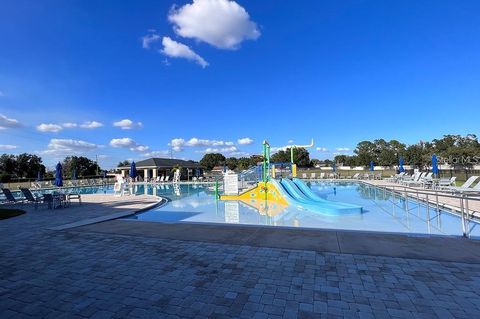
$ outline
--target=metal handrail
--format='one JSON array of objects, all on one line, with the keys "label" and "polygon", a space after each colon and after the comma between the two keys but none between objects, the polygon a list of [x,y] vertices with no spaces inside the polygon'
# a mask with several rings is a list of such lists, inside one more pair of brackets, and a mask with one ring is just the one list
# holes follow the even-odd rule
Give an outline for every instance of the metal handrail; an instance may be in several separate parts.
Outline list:
[{"label": "metal handrail", "polygon": [[[416,194],[416,198],[418,202],[425,202],[427,210],[427,214],[429,214],[430,204],[429,196],[433,195],[436,197],[435,201],[437,213],[440,210],[439,197],[443,197],[457,199],[459,200],[460,207],[454,207],[450,204],[448,208],[442,203],[443,209],[449,209],[454,215],[456,211],[459,211],[461,220],[463,237],[467,237],[467,227],[466,223],[470,220],[470,217],[476,217],[472,214],[476,211],[472,211],[470,215],[469,200],[480,201],[480,194],[470,194],[461,192],[455,195],[446,192],[442,190],[424,190],[411,187],[405,185],[377,184],[371,184],[364,181],[360,181],[365,185],[382,188],[385,190],[393,192],[403,195],[406,200],[410,194]],[[421,199],[418,195],[425,195],[425,200]],[[406,202],[408,211],[408,201],[406,201]]]}]

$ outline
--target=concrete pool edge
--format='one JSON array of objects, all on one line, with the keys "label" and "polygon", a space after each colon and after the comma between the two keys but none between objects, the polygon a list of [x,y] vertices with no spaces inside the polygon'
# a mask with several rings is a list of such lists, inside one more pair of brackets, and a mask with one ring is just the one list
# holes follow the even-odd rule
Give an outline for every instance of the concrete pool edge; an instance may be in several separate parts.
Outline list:
[{"label": "concrete pool edge", "polygon": [[[170,201],[166,198],[158,196],[154,196],[157,197],[157,201],[151,204],[146,205],[139,209],[133,209],[122,212],[86,219],[66,224],[49,228],[47,229],[50,230],[57,231],[66,230],[70,229],[108,221],[122,218],[130,216],[157,207],[161,207]],[[148,196],[153,196],[152,194]]]},{"label": "concrete pool edge", "polygon": [[174,224],[121,220],[117,219],[68,229],[68,231],[101,233],[106,234],[132,236],[172,240],[193,241],[285,249],[307,250],[319,252],[327,252],[360,255],[366,255],[441,261],[480,264],[480,242],[461,237],[427,236],[420,237],[389,233],[342,230],[275,228],[256,226],[181,223]]}]

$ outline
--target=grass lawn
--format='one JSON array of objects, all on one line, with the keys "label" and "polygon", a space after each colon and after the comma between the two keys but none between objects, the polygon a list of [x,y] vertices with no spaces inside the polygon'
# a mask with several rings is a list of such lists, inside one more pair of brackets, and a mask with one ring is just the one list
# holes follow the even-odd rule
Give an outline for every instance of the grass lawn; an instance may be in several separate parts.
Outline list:
[{"label": "grass lawn", "polygon": [[25,213],[25,211],[18,209],[8,209],[0,208],[0,220],[6,219],[14,217],[21,215]]}]

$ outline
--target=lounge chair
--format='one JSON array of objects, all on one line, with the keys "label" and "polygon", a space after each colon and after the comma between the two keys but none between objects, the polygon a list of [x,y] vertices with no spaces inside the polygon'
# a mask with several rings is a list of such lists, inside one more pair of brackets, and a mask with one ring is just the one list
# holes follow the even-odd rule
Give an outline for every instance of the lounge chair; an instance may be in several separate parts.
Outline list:
[{"label": "lounge chair", "polygon": [[431,172],[425,176],[421,178],[420,178],[419,182],[423,188],[431,187],[433,184],[433,173]]},{"label": "lounge chair", "polygon": [[417,172],[411,177],[405,177],[402,179],[401,184],[408,186],[419,183],[421,177],[425,176],[424,173]]},{"label": "lounge chair", "polygon": [[447,178],[442,178],[438,181],[437,188],[440,189],[449,188],[447,187],[455,186],[456,178],[456,176],[454,176],[449,179]]},{"label": "lounge chair", "polygon": [[310,179],[315,179],[316,177],[316,173],[311,173],[310,175]]},{"label": "lounge chair", "polygon": [[6,202],[12,204],[20,202],[13,196],[13,195],[10,190],[11,189],[5,188],[1,188],[2,191],[6,198]]},{"label": "lounge chair", "polygon": [[321,173],[320,174],[320,179],[324,179],[325,177],[325,173],[323,172]]},{"label": "lounge chair", "polygon": [[352,179],[360,179],[360,173],[355,173],[352,177]]},{"label": "lounge chair", "polygon": [[307,174],[306,173],[302,173],[302,179],[307,179]]},{"label": "lounge chair", "polygon": [[471,176],[462,186],[458,187],[453,186],[449,187],[445,188],[453,192],[462,192],[469,191],[470,187],[479,177],[480,176]]},{"label": "lounge chair", "polygon": [[472,188],[467,188],[461,191],[462,192],[471,192],[480,193],[480,182],[478,183]]},{"label": "lounge chair", "polygon": [[43,197],[35,195],[27,188],[20,188],[20,189],[26,200],[26,202],[35,204],[34,205],[36,210],[38,208],[38,204],[43,202]]},{"label": "lounge chair", "polygon": [[169,180],[170,178],[169,174],[168,177],[167,175],[164,181],[166,184]]}]

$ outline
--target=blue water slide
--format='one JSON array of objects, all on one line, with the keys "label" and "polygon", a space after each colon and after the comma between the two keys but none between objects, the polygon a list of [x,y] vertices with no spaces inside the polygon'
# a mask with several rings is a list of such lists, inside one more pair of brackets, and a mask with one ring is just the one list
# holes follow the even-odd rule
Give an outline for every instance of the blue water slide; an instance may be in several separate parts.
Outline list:
[{"label": "blue water slide", "polygon": [[292,180],[295,185],[310,199],[314,200],[315,201],[322,202],[327,201],[326,199],[322,198],[312,191],[311,188],[306,185],[302,180],[295,178],[292,179]]},{"label": "blue water slide", "polygon": [[307,197],[293,182],[287,179],[282,179],[281,183],[274,179],[270,180],[278,189],[281,194],[287,200],[288,204],[296,207],[325,215],[334,216],[338,216],[343,214],[358,213],[362,213],[362,207],[355,205],[344,203],[325,200],[320,198],[322,201],[316,201]]}]

